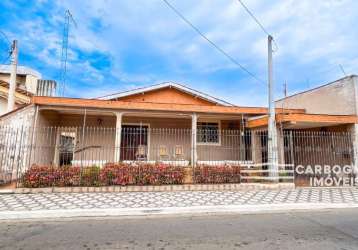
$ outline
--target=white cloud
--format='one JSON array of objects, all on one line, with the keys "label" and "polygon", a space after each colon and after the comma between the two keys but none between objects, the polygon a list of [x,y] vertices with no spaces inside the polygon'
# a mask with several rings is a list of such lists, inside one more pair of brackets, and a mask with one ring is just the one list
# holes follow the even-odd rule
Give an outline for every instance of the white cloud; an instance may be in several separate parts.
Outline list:
[{"label": "white cloud", "polygon": [[[40,61],[58,69],[61,47],[63,14],[65,9],[70,9],[78,25],[77,29],[71,26],[69,57],[70,73],[83,76],[81,80],[86,80],[88,89],[98,82],[102,83],[99,89],[93,90],[100,92],[157,82],[163,80],[182,80],[192,86],[197,86],[241,104],[265,103],[265,90],[243,72],[237,69],[237,83],[240,90],[221,88],[220,83],[228,84],[232,82],[232,78],[212,77],[219,72],[232,72],[236,67],[199,36],[160,0],[117,1],[113,0],[100,0],[78,1],[63,0],[56,3],[49,19],[50,26],[39,17],[21,24],[26,33],[20,42],[24,44],[23,49],[36,56]],[[358,52],[356,44],[358,37],[358,30],[354,28],[358,20],[356,13],[358,2],[351,0],[301,0],[269,1],[257,0],[243,1],[274,36],[279,48],[274,55],[277,97],[280,93],[281,85],[286,79],[291,90],[300,90],[308,86],[306,82],[327,80],[331,77],[341,76],[340,70],[333,70],[328,74],[319,73],[341,63],[350,74],[358,70]],[[170,0],[172,4],[211,39],[250,70],[261,78],[266,79],[266,61],[267,53],[266,36],[244,10],[236,0],[222,0],[214,1],[208,0],[188,1]],[[137,69],[130,68],[128,60],[138,62],[142,59],[129,57],[131,53],[135,56],[149,57],[153,55],[163,61],[160,65],[165,65],[166,69],[157,69],[144,59],[148,66]],[[98,53],[109,56],[110,68],[102,71],[94,66],[83,55]],[[105,85],[111,77],[111,86]]]}]

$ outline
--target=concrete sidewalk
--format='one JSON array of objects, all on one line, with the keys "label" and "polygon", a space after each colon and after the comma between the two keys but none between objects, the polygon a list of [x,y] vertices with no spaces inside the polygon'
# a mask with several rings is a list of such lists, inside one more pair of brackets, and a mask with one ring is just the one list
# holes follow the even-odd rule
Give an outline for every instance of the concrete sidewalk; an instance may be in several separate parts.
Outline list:
[{"label": "concrete sidewalk", "polygon": [[224,212],[229,213],[253,213],[283,211],[293,210],[312,209],[353,208],[358,207],[358,189],[352,188],[303,188],[305,189],[244,191],[201,191],[179,192],[138,192],[116,193],[50,193],[28,194],[0,194],[0,219],[58,218],[69,217],[98,216],[130,216],[156,214],[214,213]]}]

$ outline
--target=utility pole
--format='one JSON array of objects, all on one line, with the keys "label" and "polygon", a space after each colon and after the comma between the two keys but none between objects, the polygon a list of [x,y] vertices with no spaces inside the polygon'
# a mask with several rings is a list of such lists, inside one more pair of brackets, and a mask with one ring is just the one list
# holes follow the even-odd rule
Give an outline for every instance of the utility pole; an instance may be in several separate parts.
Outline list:
[{"label": "utility pole", "polygon": [[273,94],[273,76],[272,53],[272,45],[273,37],[270,35],[268,35],[268,103],[269,108],[268,121],[268,163],[269,167],[270,175],[273,181],[278,181],[278,157],[277,136],[277,132],[275,118],[275,104]]},{"label": "utility pole", "polygon": [[16,81],[17,72],[18,56],[18,51],[17,40],[14,40],[12,44],[11,53],[11,64],[10,83],[8,95],[8,99],[7,112],[14,110],[15,102]]}]

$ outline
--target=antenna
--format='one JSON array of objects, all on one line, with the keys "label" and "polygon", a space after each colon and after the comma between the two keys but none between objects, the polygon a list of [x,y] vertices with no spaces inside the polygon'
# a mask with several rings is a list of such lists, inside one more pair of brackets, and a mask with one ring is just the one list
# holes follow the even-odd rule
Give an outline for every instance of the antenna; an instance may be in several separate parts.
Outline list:
[{"label": "antenna", "polygon": [[284,97],[287,97],[287,82],[285,81],[283,85],[283,89]]},{"label": "antenna", "polygon": [[72,23],[77,29],[77,25],[70,11],[66,9],[65,14],[65,19],[64,24],[63,35],[61,53],[61,65],[60,80],[60,84],[58,92],[59,96],[63,96],[65,95],[66,83],[67,63],[68,55],[67,51],[68,49],[68,43],[69,33],[70,23]]},{"label": "antenna", "polygon": [[343,64],[339,64],[340,69],[342,72],[344,76],[348,76],[347,75],[342,65]]}]

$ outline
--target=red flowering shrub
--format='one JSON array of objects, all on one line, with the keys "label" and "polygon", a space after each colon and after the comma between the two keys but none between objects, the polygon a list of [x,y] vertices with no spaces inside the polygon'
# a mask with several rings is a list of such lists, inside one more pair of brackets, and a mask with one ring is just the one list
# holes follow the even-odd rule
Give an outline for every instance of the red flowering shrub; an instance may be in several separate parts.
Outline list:
[{"label": "red flowering shrub", "polygon": [[233,166],[227,165],[215,166],[201,165],[194,168],[194,179],[195,183],[215,184],[224,183],[240,183],[240,167],[238,166]]},{"label": "red flowering shrub", "polygon": [[24,187],[34,188],[43,187],[47,187],[51,186],[54,181],[55,177],[55,172],[53,167],[51,166],[40,166],[34,165],[28,170],[27,170],[23,177],[23,183]]},{"label": "red flowering shrub", "polygon": [[95,166],[91,167],[86,167],[82,168],[82,175],[81,172],[81,168],[78,166],[64,166],[60,167],[50,166],[42,166],[34,165],[26,171],[22,178],[22,183],[24,187],[32,188],[49,187],[55,186],[59,187],[78,186],[100,186],[98,179],[100,168]]},{"label": "red flowering shrub", "polygon": [[101,183],[104,185],[128,185],[135,184],[133,176],[133,172],[136,170],[131,168],[133,167],[128,164],[118,163],[116,164],[110,163],[108,164],[107,164],[101,169],[99,178]]},{"label": "red flowering shrub", "polygon": [[48,186],[51,186],[65,187],[72,186],[80,186],[80,178],[81,168],[77,166],[63,166],[61,167],[52,167],[54,171],[54,179],[53,183]]},{"label": "red flowering shrub", "polygon": [[160,163],[155,165],[149,164],[142,164],[138,165],[138,170],[135,177],[136,183],[138,185],[153,185],[178,184],[182,184],[184,179],[184,169],[181,167],[172,166]]},{"label": "red flowering shrub", "polygon": [[102,168],[95,166],[82,168],[78,166],[64,166],[60,167],[50,166],[42,166],[34,165],[26,171],[22,178],[22,183],[24,187],[32,188],[49,187],[55,186],[59,187],[76,186],[96,186],[119,185],[152,185],[175,184],[182,184],[184,179],[184,169],[180,167],[171,166],[163,164],[157,164],[153,165],[149,164],[132,164],[116,163],[118,164],[109,163]]},{"label": "red flowering shrub", "polygon": [[107,185],[152,185],[175,184],[182,184],[184,177],[184,172],[183,168],[162,164],[127,164],[119,163],[115,164],[111,163],[105,165],[103,169],[101,169],[100,178],[102,184]]}]

